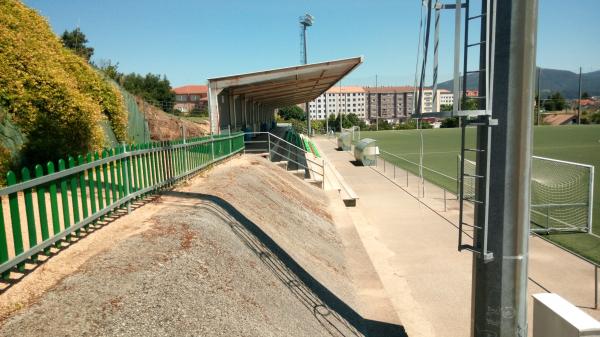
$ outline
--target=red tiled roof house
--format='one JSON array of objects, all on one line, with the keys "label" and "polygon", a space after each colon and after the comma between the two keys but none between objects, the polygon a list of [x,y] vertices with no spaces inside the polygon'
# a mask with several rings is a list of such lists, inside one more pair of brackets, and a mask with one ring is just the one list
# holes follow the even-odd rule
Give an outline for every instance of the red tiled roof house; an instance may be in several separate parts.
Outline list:
[{"label": "red tiled roof house", "polygon": [[171,89],[175,94],[175,102],[174,109],[184,112],[190,112],[194,110],[203,110],[207,109],[208,103],[208,99],[207,95],[208,91],[208,87],[205,85],[187,85]]}]

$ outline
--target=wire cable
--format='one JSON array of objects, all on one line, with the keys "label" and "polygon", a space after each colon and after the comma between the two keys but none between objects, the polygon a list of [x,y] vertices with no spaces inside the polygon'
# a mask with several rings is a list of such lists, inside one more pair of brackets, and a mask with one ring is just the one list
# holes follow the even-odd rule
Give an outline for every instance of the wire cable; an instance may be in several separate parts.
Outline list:
[{"label": "wire cable", "polygon": [[424,44],[424,51],[419,88],[419,98],[417,102],[417,114],[421,114],[422,110],[421,98],[423,93],[423,89],[425,77],[427,60],[428,55],[429,41],[430,30],[431,22],[431,12],[432,0],[427,0],[427,9],[426,24]]},{"label": "wire cable", "polygon": [[423,20],[423,4],[422,2],[420,17],[419,29],[418,40],[417,54],[416,56],[415,71],[413,89],[413,96],[412,109],[413,113],[416,111],[415,108],[417,90],[416,90],[418,79],[417,80],[419,62],[421,51],[422,36]]}]

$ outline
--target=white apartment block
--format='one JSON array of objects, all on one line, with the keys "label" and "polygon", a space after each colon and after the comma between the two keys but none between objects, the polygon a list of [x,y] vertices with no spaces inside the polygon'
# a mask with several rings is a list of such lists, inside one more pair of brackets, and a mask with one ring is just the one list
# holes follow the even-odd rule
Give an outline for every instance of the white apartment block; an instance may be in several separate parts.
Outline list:
[{"label": "white apartment block", "polygon": [[453,94],[445,90],[437,90],[437,99],[436,104],[434,107],[433,96],[433,89],[423,89],[423,97],[421,97],[422,109],[422,113],[440,112],[440,105],[447,104],[453,105]]},{"label": "white apartment block", "polygon": [[[422,96],[420,97],[422,109],[422,113],[430,113],[435,111],[439,111],[439,109],[436,110],[433,106],[433,91],[430,89],[424,89],[423,92]],[[419,93],[416,94],[419,95]]]},{"label": "white apartment block", "polygon": [[344,114],[354,113],[361,119],[366,119],[366,93],[363,87],[357,86],[338,86],[330,89],[313,101],[309,102],[309,108],[311,119],[325,119],[330,115],[338,115],[340,112]]},{"label": "white apartment block", "polygon": [[439,90],[438,93],[439,101],[440,105],[453,105],[454,101],[453,97],[453,93],[448,91],[443,90]]}]

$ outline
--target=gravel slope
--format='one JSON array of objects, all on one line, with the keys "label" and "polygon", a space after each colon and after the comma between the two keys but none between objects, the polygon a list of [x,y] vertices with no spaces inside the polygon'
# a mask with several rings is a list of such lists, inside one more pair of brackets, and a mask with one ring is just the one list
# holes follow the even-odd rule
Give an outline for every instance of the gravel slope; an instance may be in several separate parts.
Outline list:
[{"label": "gravel slope", "polygon": [[[283,249],[311,275],[333,293],[330,297],[354,307],[353,285],[348,276],[342,246],[327,208],[327,199],[319,190],[302,183],[296,178],[274,171],[279,169],[253,159],[238,158],[215,168],[208,176],[161,197],[161,210],[144,221],[146,230],[118,242],[111,248],[92,257],[77,270],[39,298],[36,303],[5,320],[0,328],[0,336],[234,336],[363,336],[342,314],[334,311],[305,284],[273,248]],[[273,239],[270,244],[251,230],[222,205],[234,207],[243,219]],[[207,197],[222,201],[221,207]],[[135,223],[135,212],[127,218]],[[47,264],[55,263],[53,258]]]}]

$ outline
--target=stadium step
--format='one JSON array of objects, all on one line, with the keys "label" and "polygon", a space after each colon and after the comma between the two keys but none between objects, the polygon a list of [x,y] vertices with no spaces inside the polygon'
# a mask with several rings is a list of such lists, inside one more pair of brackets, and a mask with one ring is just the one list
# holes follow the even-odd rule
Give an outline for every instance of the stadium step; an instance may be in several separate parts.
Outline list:
[{"label": "stadium step", "polygon": [[287,169],[288,163],[288,161],[282,161],[284,160],[276,162],[275,163],[276,165],[284,169]]},{"label": "stadium step", "polygon": [[298,177],[302,179],[306,178],[306,170],[304,169],[301,169],[297,170],[290,170],[289,172]]},{"label": "stadium step", "polygon": [[321,188],[323,184],[322,180],[310,179],[304,179],[304,181],[315,186],[319,188]]}]

